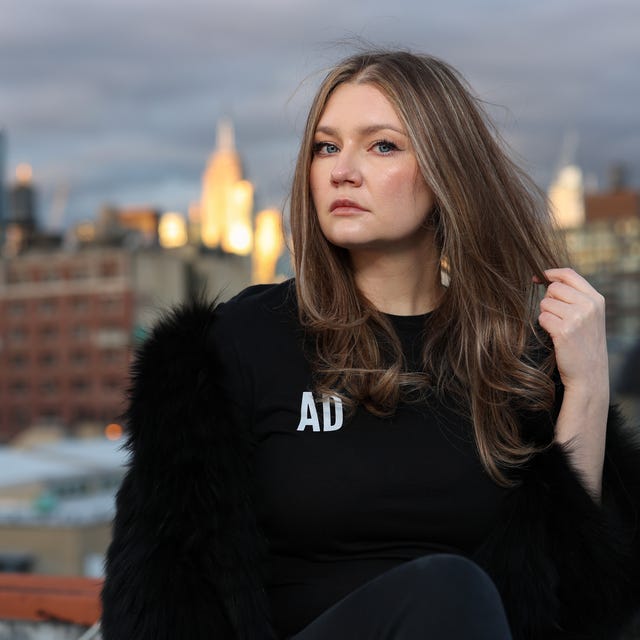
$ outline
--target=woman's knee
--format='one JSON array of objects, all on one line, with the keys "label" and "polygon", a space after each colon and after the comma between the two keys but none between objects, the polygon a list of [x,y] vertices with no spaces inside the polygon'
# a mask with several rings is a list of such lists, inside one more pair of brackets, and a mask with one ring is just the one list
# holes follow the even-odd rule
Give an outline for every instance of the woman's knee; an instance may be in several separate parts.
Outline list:
[{"label": "woman's knee", "polygon": [[446,578],[450,581],[454,581],[462,583],[476,583],[485,584],[486,582],[493,583],[488,575],[481,567],[471,560],[463,556],[454,554],[442,553],[430,555],[421,557],[407,563],[415,574],[423,576],[429,580],[441,577]]},{"label": "woman's knee", "polygon": [[434,598],[439,601],[449,601],[459,607],[465,608],[469,606],[475,607],[479,604],[502,606],[499,594],[495,585],[489,576],[484,570],[471,560],[462,556],[451,554],[435,554],[416,559],[410,562],[407,568],[410,573],[415,597],[420,600],[426,596]]},{"label": "woman's knee", "polygon": [[407,567],[410,573],[408,581],[412,586],[412,594],[406,594],[405,611],[412,618],[416,619],[410,623],[415,627],[422,629],[425,633],[439,630],[449,638],[509,638],[508,624],[500,596],[493,582],[486,572],[472,561],[464,557],[450,554],[438,554],[411,561],[411,567]]}]

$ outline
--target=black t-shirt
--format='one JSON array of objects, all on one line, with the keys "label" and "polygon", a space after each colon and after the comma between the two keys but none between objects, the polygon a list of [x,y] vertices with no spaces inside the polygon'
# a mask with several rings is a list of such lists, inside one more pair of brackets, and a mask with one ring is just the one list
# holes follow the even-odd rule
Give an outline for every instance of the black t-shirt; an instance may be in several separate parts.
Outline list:
[{"label": "black t-shirt", "polygon": [[[331,605],[368,580],[408,560],[437,551],[470,555],[482,540],[496,516],[504,491],[489,478],[478,459],[470,423],[445,403],[432,398],[418,404],[401,404],[391,418],[379,418],[360,408],[347,420],[337,398],[313,398],[310,367],[304,356],[293,283],[251,287],[223,306],[215,340],[223,356],[225,389],[241,418],[249,421],[258,443],[255,464],[257,493],[256,504],[259,523],[269,542],[269,560],[267,586],[276,630],[283,638],[299,631]],[[414,317],[388,316],[400,336],[408,362],[419,362],[419,342],[428,325],[428,314]]]}]

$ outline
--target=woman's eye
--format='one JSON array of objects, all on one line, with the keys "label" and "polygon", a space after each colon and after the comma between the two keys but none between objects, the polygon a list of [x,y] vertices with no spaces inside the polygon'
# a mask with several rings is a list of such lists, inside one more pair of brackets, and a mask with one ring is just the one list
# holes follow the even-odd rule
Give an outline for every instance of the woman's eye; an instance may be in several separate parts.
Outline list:
[{"label": "woman's eye", "polygon": [[328,142],[318,142],[313,145],[313,154],[328,155],[336,153],[340,150],[338,148],[335,144]]},{"label": "woman's eye", "polygon": [[376,142],[373,146],[378,152],[382,154],[388,154],[398,149],[398,147],[392,142],[384,140]]}]

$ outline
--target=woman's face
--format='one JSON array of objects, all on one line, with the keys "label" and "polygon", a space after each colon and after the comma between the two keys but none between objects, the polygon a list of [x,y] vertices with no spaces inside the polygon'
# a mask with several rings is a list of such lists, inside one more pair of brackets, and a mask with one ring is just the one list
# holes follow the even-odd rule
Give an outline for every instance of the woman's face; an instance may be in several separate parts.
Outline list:
[{"label": "woman's face", "polygon": [[390,102],[376,87],[366,84],[343,83],[336,88],[329,99],[319,121],[314,138],[314,153],[310,171],[310,188],[322,232],[330,242],[351,251],[372,250],[390,253],[432,249],[433,235],[425,223],[434,204],[434,195],[421,176],[411,143],[401,122]]}]

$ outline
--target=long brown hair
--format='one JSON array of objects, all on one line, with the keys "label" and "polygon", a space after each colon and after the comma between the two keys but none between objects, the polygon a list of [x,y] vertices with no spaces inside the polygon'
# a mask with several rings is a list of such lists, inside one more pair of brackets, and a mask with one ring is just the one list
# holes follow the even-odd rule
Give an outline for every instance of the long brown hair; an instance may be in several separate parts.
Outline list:
[{"label": "long brown hair", "polygon": [[[532,276],[544,281],[544,270],[565,261],[565,250],[553,230],[545,196],[527,175],[508,157],[498,133],[463,79],[452,67],[437,58],[400,51],[373,51],[351,56],[333,68],[321,84],[309,112],[295,171],[290,201],[292,237],[300,320],[312,343],[311,356],[317,393],[338,393],[350,407],[360,404],[380,416],[392,413],[398,402],[429,388],[452,395],[473,422],[478,452],[486,469],[498,483],[509,484],[504,469],[524,462],[536,449],[520,436],[517,413],[522,410],[550,410],[553,402],[552,350],[544,348],[542,361],[535,356],[543,342],[534,325],[537,291]],[[370,84],[380,90],[393,105],[410,138],[421,173],[435,195],[436,205],[431,217],[448,286],[437,309],[430,316],[423,356],[425,374],[403,372],[402,350],[388,319],[373,307],[357,289],[347,252],[327,241],[321,232],[310,192],[309,179],[315,129],[333,89],[345,82]]]}]

